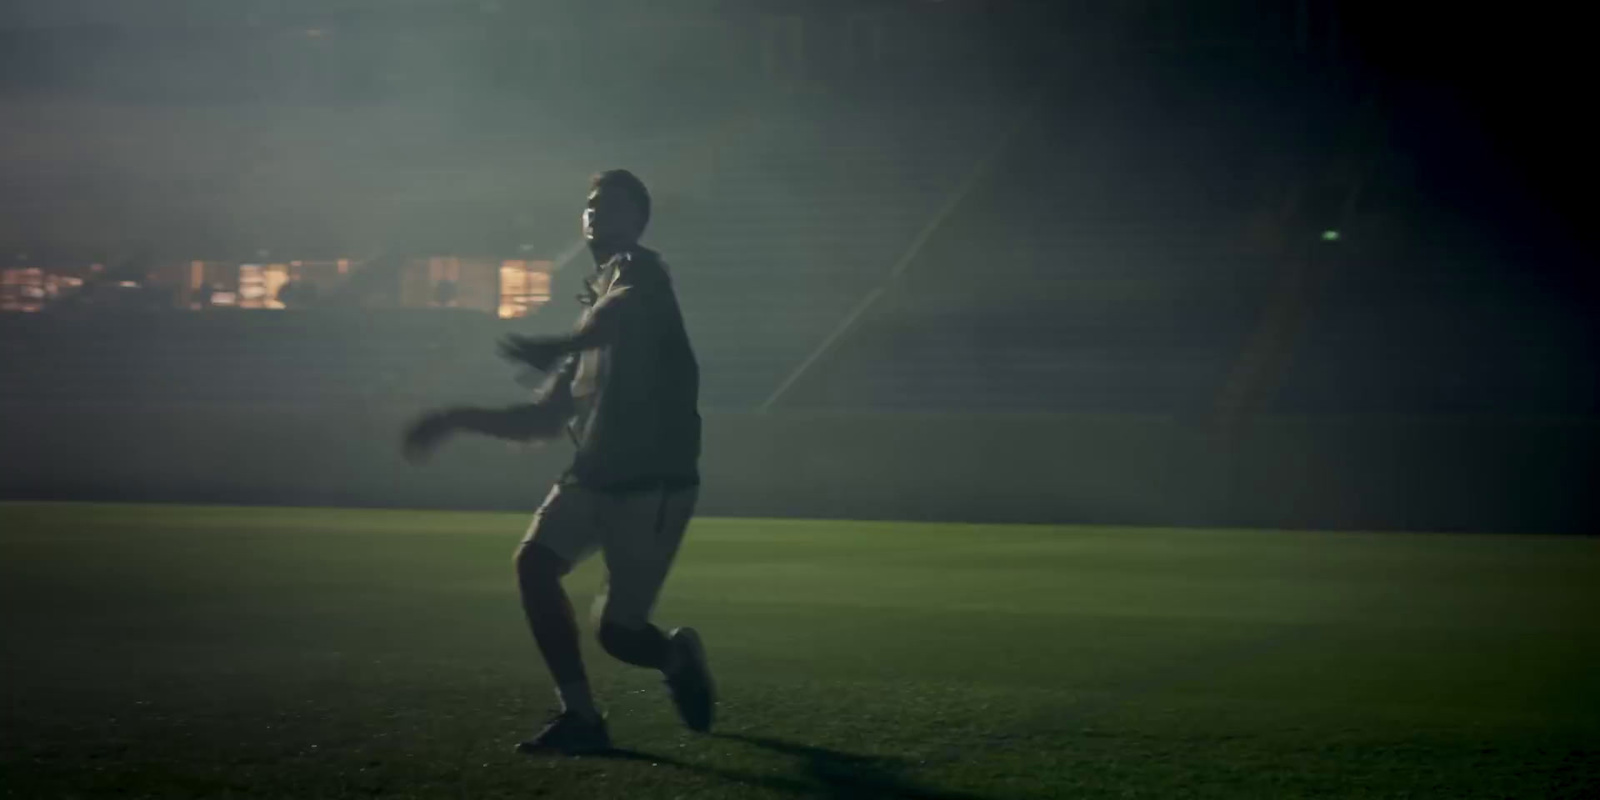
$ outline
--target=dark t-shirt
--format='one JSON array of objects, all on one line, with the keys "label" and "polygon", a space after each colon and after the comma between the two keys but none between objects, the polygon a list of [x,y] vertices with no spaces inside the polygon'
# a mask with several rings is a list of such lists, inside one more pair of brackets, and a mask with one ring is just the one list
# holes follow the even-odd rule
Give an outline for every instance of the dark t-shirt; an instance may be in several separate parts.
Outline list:
[{"label": "dark t-shirt", "polygon": [[595,315],[607,315],[606,324],[616,326],[609,344],[583,352],[578,362],[571,390],[579,412],[575,425],[577,452],[564,481],[600,491],[697,486],[702,423],[698,412],[698,369],[670,278],[657,253],[640,247],[611,258],[598,272],[598,298],[580,321],[581,325]]}]

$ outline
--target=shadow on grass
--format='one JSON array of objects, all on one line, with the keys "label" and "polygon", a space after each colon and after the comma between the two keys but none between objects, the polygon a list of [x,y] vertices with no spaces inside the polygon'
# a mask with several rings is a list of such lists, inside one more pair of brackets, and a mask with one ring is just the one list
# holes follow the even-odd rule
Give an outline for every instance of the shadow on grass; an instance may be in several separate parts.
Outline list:
[{"label": "shadow on grass", "polygon": [[711,734],[716,738],[750,745],[800,759],[805,777],[792,777],[764,774],[685,762],[672,757],[631,750],[614,750],[605,755],[611,758],[654,762],[729,781],[797,794],[847,798],[900,798],[904,800],[985,800],[979,796],[963,792],[945,791],[920,785],[904,775],[912,764],[903,758],[860,755],[768,737],[740,734]]}]

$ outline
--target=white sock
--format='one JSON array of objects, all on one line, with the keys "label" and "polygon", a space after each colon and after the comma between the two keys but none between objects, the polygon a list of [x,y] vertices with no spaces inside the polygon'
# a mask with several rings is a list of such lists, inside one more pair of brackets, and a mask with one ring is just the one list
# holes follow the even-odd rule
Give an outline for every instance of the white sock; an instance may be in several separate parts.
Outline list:
[{"label": "white sock", "polygon": [[591,718],[600,716],[595,704],[587,681],[578,683],[559,685],[556,691],[564,712],[572,713]]}]

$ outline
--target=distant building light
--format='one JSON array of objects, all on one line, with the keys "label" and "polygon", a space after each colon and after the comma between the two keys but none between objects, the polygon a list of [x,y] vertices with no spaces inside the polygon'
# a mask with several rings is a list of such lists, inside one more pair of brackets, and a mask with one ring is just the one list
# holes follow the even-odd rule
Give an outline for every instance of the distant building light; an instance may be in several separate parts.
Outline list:
[{"label": "distant building light", "polygon": [[1341,236],[1339,231],[1330,229],[1322,232],[1321,239],[1326,242],[1335,242],[1340,240]]},{"label": "distant building light", "polygon": [[329,31],[327,29],[317,28],[306,29],[306,36],[309,38],[323,38],[329,35]]},{"label": "distant building light", "polygon": [[140,284],[138,282],[129,280],[118,281],[118,286],[124,288],[139,288]]}]

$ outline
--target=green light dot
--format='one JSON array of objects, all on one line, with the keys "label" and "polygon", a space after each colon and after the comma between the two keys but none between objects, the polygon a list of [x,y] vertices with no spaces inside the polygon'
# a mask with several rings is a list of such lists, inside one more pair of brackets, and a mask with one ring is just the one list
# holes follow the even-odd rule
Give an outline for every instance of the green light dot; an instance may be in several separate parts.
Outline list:
[{"label": "green light dot", "polygon": [[1330,242],[1337,241],[1340,239],[1340,232],[1336,230],[1326,230],[1321,235],[1322,240]]}]

